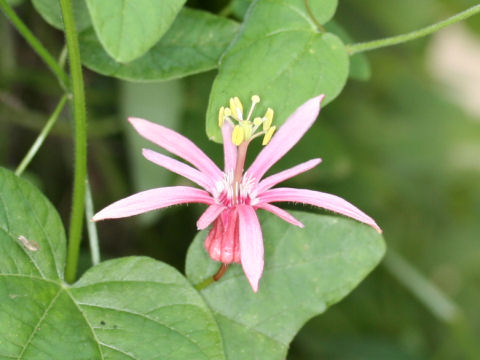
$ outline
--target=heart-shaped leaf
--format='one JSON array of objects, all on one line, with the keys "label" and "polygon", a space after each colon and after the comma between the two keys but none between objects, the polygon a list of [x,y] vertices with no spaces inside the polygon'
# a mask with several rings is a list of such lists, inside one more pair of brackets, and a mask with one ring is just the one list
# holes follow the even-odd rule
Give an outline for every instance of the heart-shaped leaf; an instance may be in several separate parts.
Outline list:
[{"label": "heart-shaped leaf", "polygon": [[[207,113],[207,122],[206,127],[208,136],[215,141],[222,141],[217,123],[219,108],[227,104],[230,97],[237,96],[248,105],[252,95],[257,94],[262,100],[259,106],[259,113],[265,111],[267,106],[273,108],[276,114],[275,125],[281,125],[290,114],[308,99],[322,93],[326,95],[324,104],[328,103],[340,93],[347,79],[349,63],[347,52],[341,40],[331,33],[320,33],[307,11],[304,0],[285,1],[281,0],[260,0],[253,2],[246,15],[245,21],[235,42],[225,53],[219,68],[219,73],[214,82],[211,93]],[[323,23],[329,20],[335,11],[336,0],[311,2],[316,20]]]},{"label": "heart-shaped leaf", "polygon": [[119,62],[129,62],[141,56],[153,46],[164,34],[168,29],[181,9],[186,0],[166,0],[162,1],[148,0],[86,0],[94,28],[101,43],[107,52],[111,56]]},{"label": "heart-shaped leaf", "polygon": [[139,58],[127,64],[123,64],[116,61],[107,54],[99,42],[92,28],[80,34],[79,38],[83,64],[89,68],[104,75],[110,76],[133,81],[143,81],[164,80],[186,76],[216,68],[221,55],[237,33],[239,26],[236,22],[202,11],[184,8],[180,13],[168,31],[149,51]]},{"label": "heart-shaped leaf", "polygon": [[[379,262],[385,251],[383,238],[370,227],[346,218],[319,215],[300,212],[293,213],[305,226],[304,230],[297,228],[269,214],[261,219],[265,250],[265,268],[258,293],[252,292],[240,265],[232,265],[223,278],[200,291],[214,312],[222,334],[227,360],[240,360],[251,359],[274,360],[284,359],[290,342],[306,321],[314,316],[322,313],[330,306],[339,301],[355,288]],[[202,232],[197,236],[188,253],[186,267],[187,277],[196,285],[219,270],[219,263],[211,260],[205,250],[203,243],[207,232]]]},{"label": "heart-shaped leaf", "polygon": [[59,216],[49,202],[35,187],[6,170],[0,169],[0,358],[51,360],[110,359],[149,359],[158,358],[179,359],[224,359],[221,337],[214,319],[201,297],[183,276],[170,266],[148,258],[132,257],[105,262],[89,270],[76,284],[69,286],[62,281],[65,258],[65,235]]}]

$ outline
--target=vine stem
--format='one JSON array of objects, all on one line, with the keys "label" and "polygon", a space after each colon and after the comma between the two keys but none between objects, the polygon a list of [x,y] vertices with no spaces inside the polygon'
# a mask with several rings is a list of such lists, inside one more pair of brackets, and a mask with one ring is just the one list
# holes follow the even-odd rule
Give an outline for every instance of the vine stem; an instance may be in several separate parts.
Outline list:
[{"label": "vine stem", "polygon": [[459,13],[444,20],[434,24],[415,31],[400,35],[376,40],[347,45],[347,52],[351,55],[358,53],[395,45],[426,36],[455,23],[466,19],[480,12],[480,3],[464,11]]},{"label": "vine stem", "polygon": [[15,171],[15,175],[21,176],[24,171],[36,154],[46,138],[59,116],[67,100],[67,95],[63,95],[63,96],[57,105],[54,111],[48,120],[35,141]]},{"label": "vine stem", "polygon": [[42,44],[38,38],[31,32],[21,19],[20,19],[12,8],[5,0],[0,0],[0,7],[10,21],[17,30],[41,58],[50,69],[57,77],[64,90],[68,88],[69,80],[68,76],[55,59]]},{"label": "vine stem", "polygon": [[72,5],[70,0],[60,0],[65,32],[72,84],[73,96],[73,108],[75,127],[75,152],[74,175],[72,207],[70,219],[69,232],[69,241],[65,274],[66,281],[71,283],[75,281],[83,226],[83,217],[85,206],[85,197],[87,166],[86,117],[86,107],[84,85],[83,80],[79,47],[73,12]]}]

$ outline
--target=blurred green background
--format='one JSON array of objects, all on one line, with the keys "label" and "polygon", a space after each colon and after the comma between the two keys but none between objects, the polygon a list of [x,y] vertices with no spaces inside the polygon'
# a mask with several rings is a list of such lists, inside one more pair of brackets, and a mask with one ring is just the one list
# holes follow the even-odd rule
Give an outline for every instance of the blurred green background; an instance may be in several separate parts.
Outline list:
[{"label": "blurred green background", "polygon": [[[289,185],[317,189],[337,194],[349,200],[374,217],[382,227],[389,249],[384,262],[349,296],[322,316],[310,321],[293,342],[288,359],[480,359],[480,19],[478,15],[462,24],[415,42],[367,53],[372,75],[364,81],[350,80],[339,98],[323,110],[314,128],[275,168],[280,169],[314,157],[322,157],[324,161],[318,168],[291,181]],[[179,130],[191,138],[220,164],[222,157],[221,146],[208,141],[203,129],[209,91],[215,72],[162,83],[128,83],[85,71],[88,109],[89,155],[89,172],[96,210],[135,191],[185,182],[141,158],[140,149],[147,145],[127,125],[125,116],[141,116]],[[0,15],[0,163],[13,170],[22,159],[62,94],[56,80],[13,28]],[[134,254],[148,255],[171,264],[183,271],[185,253],[196,232],[195,221],[203,209],[200,205],[172,208],[139,217],[105,222],[98,225],[103,259]],[[357,42],[408,32],[447,17],[477,3],[469,0],[363,0],[341,0],[335,18]],[[25,175],[42,190],[58,209],[66,223],[69,215],[72,178],[72,151],[71,126],[67,108]],[[63,35],[46,24],[34,10],[29,1],[17,1],[16,11],[53,54],[61,54]],[[226,5],[224,1],[198,1],[187,4],[217,12]],[[82,269],[91,266],[86,240],[82,258]]]}]

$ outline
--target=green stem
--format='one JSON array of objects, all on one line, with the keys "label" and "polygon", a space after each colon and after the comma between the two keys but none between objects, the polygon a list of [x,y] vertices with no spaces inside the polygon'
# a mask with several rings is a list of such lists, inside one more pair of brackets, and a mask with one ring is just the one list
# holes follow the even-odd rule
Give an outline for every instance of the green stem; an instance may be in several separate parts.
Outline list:
[{"label": "green stem", "polygon": [[74,177],[72,207],[70,220],[69,235],[69,242],[65,275],[66,281],[71,283],[75,281],[83,226],[83,216],[85,204],[85,183],[87,172],[87,153],[86,130],[86,109],[84,88],[78,40],[74,19],[72,5],[70,0],[60,0],[65,32],[73,89],[73,108],[75,124],[75,152]]},{"label": "green stem", "polygon": [[85,207],[85,213],[87,224],[87,229],[89,237],[90,253],[91,253],[92,265],[95,266],[100,263],[100,255],[98,235],[96,226],[96,222],[90,221],[94,214],[94,209],[93,202],[90,185],[88,180],[86,180]]},{"label": "green stem", "polygon": [[16,176],[21,176],[25,169],[29,164],[43,143],[59,116],[65,104],[67,99],[67,95],[64,95],[59,102],[54,111],[48,120],[35,141],[21,162],[18,166],[15,172]]},{"label": "green stem", "polygon": [[0,7],[11,22],[18,31],[30,45],[34,50],[42,59],[51,70],[57,77],[64,88],[68,88],[68,84],[69,82],[68,77],[64,70],[59,66],[55,59],[41,43],[38,39],[28,28],[23,22],[17,15],[13,9],[9,6],[6,0],[0,0]]},{"label": "green stem", "polygon": [[433,33],[450,25],[463,20],[480,12],[480,3],[466,10],[444,20],[437,23],[415,31],[400,35],[371,41],[348,45],[347,46],[347,52],[351,55],[362,52],[395,45],[416,39]]}]

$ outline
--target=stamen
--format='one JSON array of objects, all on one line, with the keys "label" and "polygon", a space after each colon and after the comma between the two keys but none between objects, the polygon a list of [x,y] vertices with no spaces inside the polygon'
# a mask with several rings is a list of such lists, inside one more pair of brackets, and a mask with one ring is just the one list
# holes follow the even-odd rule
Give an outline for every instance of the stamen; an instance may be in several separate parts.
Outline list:
[{"label": "stamen", "polygon": [[262,142],[262,145],[267,145],[270,141],[276,129],[276,126],[271,126],[266,133]]},{"label": "stamen", "polygon": [[236,120],[243,120],[243,106],[239,98],[237,97],[232,97],[234,98],[230,98],[229,103],[230,109],[233,116]]},{"label": "stamen", "polygon": [[255,117],[257,118],[254,118],[253,122],[256,127],[260,126],[263,122],[263,119],[259,117]]},{"label": "stamen", "polygon": [[[264,138],[262,144],[265,145],[269,143],[276,128],[272,126],[274,116],[274,112],[272,108],[267,108],[264,117],[256,117],[252,120],[250,120],[256,105],[260,102],[260,97],[254,94],[251,98],[251,106],[246,119],[243,118],[243,106],[239,97],[231,97],[229,100],[229,106],[227,107],[222,106],[219,110],[218,123],[221,128],[225,121],[229,121],[234,127],[232,135],[232,143],[237,146],[243,145],[248,146],[251,140],[264,135]],[[262,127],[262,131],[257,131],[261,125]]]},{"label": "stamen", "polygon": [[221,128],[223,126],[225,118],[225,107],[223,106],[219,109],[218,120],[218,126]]},{"label": "stamen", "polygon": [[268,108],[266,112],[264,117],[263,128],[264,131],[268,131],[270,128],[273,121],[274,112],[273,109],[269,108]]},{"label": "stamen", "polygon": [[244,141],[245,137],[245,132],[243,127],[239,125],[236,125],[234,128],[232,135],[232,142],[237,146],[238,146]]},{"label": "stamen", "polygon": [[260,101],[260,97],[257,95],[253,95],[251,98],[252,103],[251,106],[250,110],[247,117],[247,121],[251,119],[250,118],[257,103],[258,104]]},{"label": "stamen", "polygon": [[249,121],[243,121],[241,125],[244,131],[245,140],[249,140],[251,136],[253,131],[253,127],[251,122]]}]

